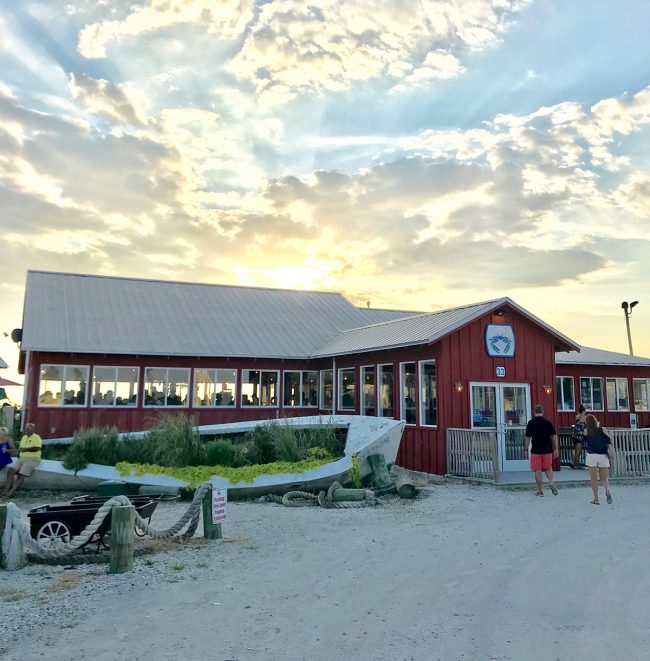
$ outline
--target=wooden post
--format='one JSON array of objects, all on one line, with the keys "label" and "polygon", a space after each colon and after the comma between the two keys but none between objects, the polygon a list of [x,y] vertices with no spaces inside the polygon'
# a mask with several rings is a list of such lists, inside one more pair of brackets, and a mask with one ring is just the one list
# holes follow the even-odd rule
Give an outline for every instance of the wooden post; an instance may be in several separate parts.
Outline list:
[{"label": "wooden post", "polygon": [[5,569],[5,564],[3,555],[1,551],[4,532],[6,523],[7,511],[7,505],[0,505],[0,569]]},{"label": "wooden post", "polygon": [[203,520],[204,538],[209,539],[223,539],[222,528],[222,523],[213,524],[212,519],[212,491],[210,488],[203,497],[202,506]]},{"label": "wooden post", "polygon": [[110,545],[110,573],[124,573],[133,569],[134,549],[134,539],[135,509],[133,505],[124,505],[111,508]]},{"label": "wooden post", "polygon": [[383,454],[368,455],[368,462],[371,468],[373,479],[373,489],[378,493],[387,493],[396,489],[389,475],[385,459]]},{"label": "wooden post", "polygon": [[398,495],[402,498],[407,499],[411,499],[415,497],[417,493],[417,489],[406,472],[401,471],[395,475],[394,482]]},{"label": "wooden post", "polygon": [[332,491],[332,502],[357,501],[361,501],[365,500],[365,489],[344,488],[340,487]]}]

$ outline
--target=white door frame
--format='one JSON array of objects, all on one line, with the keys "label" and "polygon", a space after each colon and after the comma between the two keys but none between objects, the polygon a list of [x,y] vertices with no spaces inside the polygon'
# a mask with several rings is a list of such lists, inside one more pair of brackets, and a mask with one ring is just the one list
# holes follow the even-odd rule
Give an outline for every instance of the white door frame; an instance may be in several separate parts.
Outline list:
[{"label": "white door frame", "polygon": [[[527,422],[531,417],[530,383],[491,381],[473,381],[469,383],[470,389],[469,395],[470,399],[471,423],[471,429],[495,430],[497,435],[498,461],[500,471],[521,471],[530,469],[528,460],[506,460],[506,436],[509,426],[505,416],[503,388],[508,387],[521,387],[525,389],[526,395],[525,403],[526,409],[523,418]],[[495,426],[483,426],[475,427],[474,422],[474,415],[473,390],[474,386],[495,388]],[[516,428],[525,428],[525,424],[517,425]]]}]

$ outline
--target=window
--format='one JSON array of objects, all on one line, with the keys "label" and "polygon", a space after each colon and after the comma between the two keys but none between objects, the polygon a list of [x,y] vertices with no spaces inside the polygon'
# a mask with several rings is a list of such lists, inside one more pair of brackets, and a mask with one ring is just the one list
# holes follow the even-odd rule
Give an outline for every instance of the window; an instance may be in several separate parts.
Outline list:
[{"label": "window", "polygon": [[376,412],[375,374],[374,366],[363,366],[361,369],[361,382],[362,386],[361,397],[362,395],[361,410],[362,414],[366,416],[375,416]]},{"label": "window", "polygon": [[129,406],[133,407],[137,405],[137,397],[139,377],[139,367],[116,367],[94,366],[93,374],[91,406],[96,407]]},{"label": "window", "polygon": [[573,377],[557,376],[556,382],[557,411],[575,411],[574,381]]},{"label": "window", "polygon": [[43,364],[40,371],[39,396],[39,406],[85,406],[87,402],[87,387],[89,371],[89,366],[56,365]]},{"label": "window", "polygon": [[278,394],[279,372],[275,370],[271,371],[259,370],[242,370],[242,384],[241,405],[244,407],[252,406],[259,407],[278,407]]},{"label": "window", "polygon": [[590,411],[604,411],[603,390],[602,378],[598,377],[580,377],[580,399],[582,404]]},{"label": "window", "polygon": [[619,410],[628,411],[629,409],[629,403],[628,382],[626,378],[606,378],[607,406],[608,410],[613,411]]},{"label": "window", "polygon": [[401,415],[401,419],[405,420],[407,424],[416,424],[416,407],[415,400],[416,396],[415,369],[415,363],[411,362],[409,363],[400,363],[400,369]]},{"label": "window", "polygon": [[322,409],[333,409],[333,370],[322,370],[320,373],[320,405]]},{"label": "window", "polygon": [[378,379],[379,383],[378,398],[378,409],[380,417],[394,418],[394,387],[393,364],[384,364],[378,366]]},{"label": "window", "polygon": [[420,382],[420,426],[437,426],[437,420],[436,365],[434,360],[419,362],[420,368],[419,372]]},{"label": "window", "polygon": [[317,407],[318,403],[318,372],[314,371],[284,371],[283,405],[286,407]]},{"label": "window", "polygon": [[650,410],[650,379],[633,379],[634,406],[636,411],[646,411]]},{"label": "window", "polygon": [[144,400],[144,405],[154,407],[186,407],[188,403],[188,397],[190,368],[163,368],[147,367],[145,371]]},{"label": "window", "polygon": [[234,407],[236,400],[236,383],[237,371],[234,369],[194,369],[194,396],[193,405],[196,407]]},{"label": "window", "polygon": [[355,393],[356,389],[355,378],[355,372],[354,368],[347,368],[338,370],[338,408],[344,410],[355,410]]}]

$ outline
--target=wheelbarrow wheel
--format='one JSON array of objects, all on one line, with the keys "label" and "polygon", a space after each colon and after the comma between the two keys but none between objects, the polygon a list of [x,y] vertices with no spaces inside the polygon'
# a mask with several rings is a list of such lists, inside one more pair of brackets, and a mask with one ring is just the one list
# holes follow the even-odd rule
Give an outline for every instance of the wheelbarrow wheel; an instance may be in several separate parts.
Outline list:
[{"label": "wheelbarrow wheel", "polygon": [[39,529],[36,538],[39,543],[45,548],[53,548],[62,543],[69,543],[72,537],[69,529],[67,525],[60,521],[53,520],[46,523]]}]

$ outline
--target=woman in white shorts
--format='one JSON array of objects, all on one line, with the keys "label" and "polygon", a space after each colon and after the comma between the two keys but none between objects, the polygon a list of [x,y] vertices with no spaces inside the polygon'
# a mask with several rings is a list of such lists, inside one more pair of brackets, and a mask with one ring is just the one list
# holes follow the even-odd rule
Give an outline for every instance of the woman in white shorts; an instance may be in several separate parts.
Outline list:
[{"label": "woman in white shorts", "polygon": [[586,428],[586,464],[589,469],[593,497],[592,504],[599,505],[598,482],[597,480],[598,474],[605,489],[607,503],[612,504],[612,498],[609,487],[608,476],[608,471],[610,466],[609,455],[608,453],[611,449],[611,440],[607,434],[606,429],[600,427],[598,422],[594,416],[590,414],[585,418]]}]

